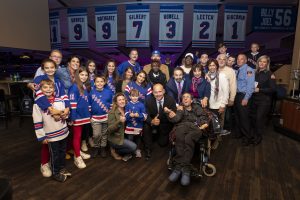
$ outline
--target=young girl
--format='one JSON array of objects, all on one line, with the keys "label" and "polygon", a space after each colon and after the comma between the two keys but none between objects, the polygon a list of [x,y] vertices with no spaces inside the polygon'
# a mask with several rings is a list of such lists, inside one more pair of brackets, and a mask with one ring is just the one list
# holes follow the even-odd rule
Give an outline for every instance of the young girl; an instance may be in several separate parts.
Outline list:
[{"label": "young girl", "polygon": [[119,79],[116,86],[116,93],[120,92],[124,92],[126,87],[129,82],[133,81],[135,77],[135,73],[132,67],[130,66],[128,67],[127,67],[122,77],[122,79]]},{"label": "young girl", "polygon": [[[67,118],[69,114],[70,106],[69,98],[68,97],[65,93],[65,89],[64,85],[60,80],[55,74],[57,67],[56,63],[52,60],[47,58],[42,61],[41,69],[45,72],[45,74],[40,76],[37,76],[34,80],[35,95],[36,95],[35,99],[35,103],[37,104],[39,108],[45,111],[48,110],[52,116],[56,119],[63,118]],[[50,80],[54,82],[54,94],[56,98],[60,98],[64,101],[65,107],[63,111],[62,111],[55,109],[41,90],[40,83],[44,80]],[[48,145],[46,144],[42,144],[41,157],[41,166],[40,170],[44,177],[50,177],[51,175],[51,171],[48,163],[50,158]]]},{"label": "young girl", "polygon": [[113,93],[114,95],[116,92],[116,85],[118,81],[119,78],[117,72],[116,68],[116,64],[114,60],[110,59],[107,63],[104,71],[104,75],[107,80],[107,86]]},{"label": "young girl", "polygon": [[87,166],[82,159],[87,159],[91,156],[80,151],[80,147],[82,130],[84,124],[90,123],[90,106],[88,98],[90,87],[88,77],[88,73],[86,68],[80,67],[75,74],[75,83],[70,87],[69,91],[69,95],[71,106],[71,110],[70,119],[72,120],[73,128],[72,126],[73,132],[73,139],[74,157],[74,161],[75,165],[79,168],[84,168]]},{"label": "young girl", "polygon": [[[64,118],[55,119],[47,112],[42,109],[36,104],[34,104],[33,109],[33,118],[35,130],[38,141],[42,141],[43,146],[48,144],[51,154],[51,166],[53,177],[56,181],[63,182],[67,179],[67,176],[72,176],[65,168],[66,137],[68,136],[69,132],[66,122]],[[64,100],[59,97],[54,97],[55,89],[54,82],[48,79],[49,80],[42,80],[40,84],[41,91],[47,99],[50,104],[58,110],[64,111],[65,105]]]},{"label": "young girl", "polygon": [[[143,121],[145,121],[147,117],[144,104],[138,101],[139,97],[139,91],[135,89],[130,90],[130,95],[129,97],[131,101],[126,105],[125,110],[125,114],[127,125],[125,129],[125,134],[127,134],[127,138],[130,140],[135,142],[138,148],[140,145],[141,139],[141,133],[143,126]],[[139,148],[136,151],[136,157],[141,157],[141,151]]]},{"label": "young girl", "polygon": [[211,88],[210,83],[209,84],[205,78],[205,75],[203,66],[199,63],[199,64],[194,65],[190,73],[191,83],[189,90],[190,94],[192,94],[193,98],[200,102],[201,102],[202,107],[206,107],[208,104],[208,100],[210,97]]},{"label": "young girl", "polygon": [[152,90],[150,84],[148,84],[147,77],[147,75],[145,71],[143,70],[137,74],[136,80],[131,82],[126,86],[125,90],[125,94],[128,100],[129,98],[130,90],[133,89],[137,89],[139,92],[139,101],[142,103],[144,103],[147,96],[151,95],[152,94]]},{"label": "young girl", "polygon": [[100,152],[101,157],[105,158],[106,156],[106,151],[105,149],[107,145],[107,125],[108,113],[110,109],[112,102],[113,95],[112,91],[105,87],[106,83],[106,78],[103,76],[96,76],[94,80],[95,82],[95,86],[90,93],[89,97],[91,106],[91,113],[92,117],[91,120],[93,131],[93,140],[94,145],[93,150],[91,155],[94,159]]}]

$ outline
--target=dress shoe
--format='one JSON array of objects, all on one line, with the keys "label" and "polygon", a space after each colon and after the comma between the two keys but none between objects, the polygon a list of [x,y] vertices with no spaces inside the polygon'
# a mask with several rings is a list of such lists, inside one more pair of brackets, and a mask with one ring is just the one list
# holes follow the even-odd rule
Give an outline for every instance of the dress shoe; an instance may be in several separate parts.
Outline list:
[{"label": "dress shoe", "polygon": [[107,156],[107,155],[105,147],[101,147],[99,152],[101,157],[104,158],[108,157]]},{"label": "dress shoe", "polygon": [[181,175],[181,171],[176,169],[174,170],[173,171],[168,178],[170,182],[176,182],[180,176]]},{"label": "dress shoe", "polygon": [[242,145],[244,146],[248,146],[253,143],[248,139],[243,139],[242,141]]},{"label": "dress shoe", "polygon": [[91,150],[91,156],[92,158],[96,158],[98,154],[99,148],[95,147],[92,147]]}]

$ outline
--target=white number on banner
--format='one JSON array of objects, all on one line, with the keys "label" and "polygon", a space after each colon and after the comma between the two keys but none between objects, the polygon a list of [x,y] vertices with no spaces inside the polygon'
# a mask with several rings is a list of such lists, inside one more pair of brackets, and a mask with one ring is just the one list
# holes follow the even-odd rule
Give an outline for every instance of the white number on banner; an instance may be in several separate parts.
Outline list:
[{"label": "white number on banner", "polygon": [[102,27],[103,35],[102,35],[104,39],[109,39],[111,36],[111,24],[107,22],[105,23],[103,23]]},{"label": "white number on banner", "polygon": [[176,22],[172,21],[170,21],[165,25],[170,29],[168,31],[170,32],[166,33],[166,36],[169,38],[174,38],[176,33]]},{"label": "white number on banner", "polygon": [[290,9],[283,10],[285,9],[276,9],[275,19],[276,17],[275,24],[277,26],[290,26],[291,22],[291,18],[292,12]]},{"label": "white number on banner", "polygon": [[77,40],[81,40],[83,32],[82,34],[82,25],[80,24],[76,24],[74,27],[74,34],[75,32],[74,38]]},{"label": "white number on banner", "polygon": [[204,22],[200,23],[200,27],[199,38],[202,39],[208,39],[209,37],[209,33],[207,33],[208,28],[209,30],[210,24],[210,23],[206,21],[202,21]]},{"label": "white number on banner", "polygon": [[137,27],[137,32],[136,30],[135,38],[140,38],[140,36],[143,24],[143,21],[133,21],[133,27]]}]

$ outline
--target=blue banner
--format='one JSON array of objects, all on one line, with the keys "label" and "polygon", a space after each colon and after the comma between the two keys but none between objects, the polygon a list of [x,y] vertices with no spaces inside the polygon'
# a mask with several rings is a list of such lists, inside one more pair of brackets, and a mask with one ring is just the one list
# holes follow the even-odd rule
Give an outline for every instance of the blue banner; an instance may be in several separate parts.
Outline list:
[{"label": "blue banner", "polygon": [[296,23],[297,17],[297,11],[295,7],[289,6],[285,7],[265,6],[256,6],[253,8],[252,27],[253,31],[274,32],[294,32],[295,30]]}]

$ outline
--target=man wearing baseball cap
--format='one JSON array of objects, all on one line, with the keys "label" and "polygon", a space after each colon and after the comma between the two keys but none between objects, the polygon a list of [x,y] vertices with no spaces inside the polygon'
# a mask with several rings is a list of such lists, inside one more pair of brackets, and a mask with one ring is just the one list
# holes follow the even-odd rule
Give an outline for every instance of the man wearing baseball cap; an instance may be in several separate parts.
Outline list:
[{"label": "man wearing baseball cap", "polygon": [[[169,70],[168,66],[164,64],[160,64],[160,69],[166,76],[167,81],[168,81],[170,77]],[[160,52],[158,50],[154,50],[152,53],[151,60],[152,62],[153,60],[157,61],[157,60],[161,61],[161,59]],[[148,64],[144,66],[143,70],[144,70],[148,75],[151,69],[151,64]]]}]

